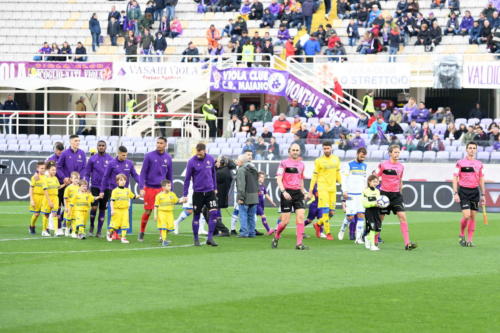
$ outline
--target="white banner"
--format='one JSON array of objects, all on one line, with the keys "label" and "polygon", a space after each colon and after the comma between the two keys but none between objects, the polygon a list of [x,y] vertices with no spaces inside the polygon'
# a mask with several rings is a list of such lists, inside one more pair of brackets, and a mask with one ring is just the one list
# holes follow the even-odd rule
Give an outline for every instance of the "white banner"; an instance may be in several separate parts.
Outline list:
[{"label": "white banner", "polygon": [[500,62],[464,62],[462,86],[465,88],[486,89],[500,89]]},{"label": "white banner", "polygon": [[314,71],[323,84],[333,86],[333,79],[336,77],[344,89],[395,89],[410,88],[410,65],[406,63],[353,63],[345,62],[343,63],[329,62],[327,63],[319,63],[315,64]]}]

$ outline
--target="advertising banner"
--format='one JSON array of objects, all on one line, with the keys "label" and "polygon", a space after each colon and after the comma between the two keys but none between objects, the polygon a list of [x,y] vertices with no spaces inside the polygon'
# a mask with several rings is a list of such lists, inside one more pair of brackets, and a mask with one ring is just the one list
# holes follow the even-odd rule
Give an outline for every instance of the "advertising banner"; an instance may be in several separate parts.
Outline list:
[{"label": "advertising banner", "polygon": [[358,115],[340,106],[332,99],[320,91],[288,72],[266,68],[233,68],[220,70],[214,67],[212,69],[210,86],[212,90],[217,91],[240,93],[258,93],[275,95],[284,97],[290,100],[296,99],[300,105],[310,100],[310,105],[315,108],[318,117],[337,117],[343,119],[347,117],[351,117],[358,118]]},{"label": "advertising banner", "polygon": [[329,62],[327,63],[316,63],[314,66],[314,72],[323,85],[333,87],[334,78],[336,77],[344,89],[379,89],[382,87],[385,89],[397,89],[410,88],[411,71],[409,63],[369,63]]},{"label": "advertising banner", "polygon": [[500,63],[496,62],[472,62],[468,63],[464,63],[462,87],[466,88],[485,89],[500,89]]}]

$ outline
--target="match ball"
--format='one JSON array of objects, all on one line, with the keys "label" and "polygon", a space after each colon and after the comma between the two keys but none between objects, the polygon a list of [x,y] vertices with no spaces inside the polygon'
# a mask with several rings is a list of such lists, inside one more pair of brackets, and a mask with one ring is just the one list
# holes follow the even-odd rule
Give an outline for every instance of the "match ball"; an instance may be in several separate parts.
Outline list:
[{"label": "match ball", "polygon": [[377,201],[377,206],[380,208],[385,208],[389,206],[390,202],[388,197],[384,195],[382,195]]}]

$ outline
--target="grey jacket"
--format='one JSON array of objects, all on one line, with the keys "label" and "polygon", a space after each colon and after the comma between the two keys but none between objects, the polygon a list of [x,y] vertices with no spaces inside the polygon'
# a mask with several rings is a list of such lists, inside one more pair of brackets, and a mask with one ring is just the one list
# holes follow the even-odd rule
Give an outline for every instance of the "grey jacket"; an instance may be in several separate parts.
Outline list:
[{"label": "grey jacket", "polygon": [[246,206],[247,205],[258,204],[258,172],[255,166],[251,163],[247,162],[237,170],[236,178],[237,194],[237,201],[242,200]]}]

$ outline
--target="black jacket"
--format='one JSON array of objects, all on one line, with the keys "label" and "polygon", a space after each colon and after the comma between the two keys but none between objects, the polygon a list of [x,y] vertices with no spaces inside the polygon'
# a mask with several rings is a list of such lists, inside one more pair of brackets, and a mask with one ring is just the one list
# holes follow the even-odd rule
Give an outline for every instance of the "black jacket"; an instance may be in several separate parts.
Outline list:
[{"label": "black jacket", "polygon": [[119,34],[120,32],[120,26],[118,22],[116,21],[113,23],[109,22],[108,24],[107,33],[109,36],[115,36]]},{"label": "black jacket", "polygon": [[227,166],[224,166],[216,170],[217,188],[218,209],[224,208],[228,208],[228,199],[231,186],[233,179],[233,175],[231,169]]}]

